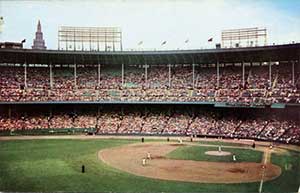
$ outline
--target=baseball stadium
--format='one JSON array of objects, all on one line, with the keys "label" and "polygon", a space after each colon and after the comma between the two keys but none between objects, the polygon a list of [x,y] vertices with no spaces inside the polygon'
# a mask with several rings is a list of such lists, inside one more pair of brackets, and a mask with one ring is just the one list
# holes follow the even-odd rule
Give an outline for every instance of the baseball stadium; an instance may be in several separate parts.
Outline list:
[{"label": "baseball stadium", "polygon": [[[29,49],[26,38],[21,43],[10,40],[8,33],[13,33],[16,29],[10,29],[10,22],[15,21],[16,26],[19,21],[10,18],[12,13],[11,2],[5,1],[0,4],[1,27],[0,58],[0,192],[224,192],[273,192],[300,192],[300,43],[293,39],[288,43],[269,43],[269,27],[256,27],[236,28],[228,26],[220,31],[218,41],[214,42],[215,37],[206,38],[207,48],[189,46],[192,38],[183,41],[186,47],[177,49],[167,47],[169,42],[154,34],[150,37],[159,40],[161,45],[154,49],[145,49],[141,48],[146,41],[138,40],[137,49],[127,49],[126,26],[118,27],[108,27],[103,24],[95,23],[84,25],[77,21],[76,26],[65,25],[68,20],[63,18],[58,28],[49,24],[43,26],[43,20],[47,20],[46,14],[41,14],[40,20],[34,20],[33,41]],[[17,10],[37,11],[39,6],[44,11],[51,8],[42,6],[43,2],[23,1],[16,6]],[[48,32],[47,35],[55,36],[56,46],[46,46],[44,28],[50,28],[54,34]],[[141,5],[154,6],[155,2],[144,1]],[[115,2],[115,4],[140,4],[133,2]],[[175,2],[169,2],[168,6],[178,6]],[[197,7],[198,3],[191,1],[193,6]],[[26,18],[33,20],[30,13]],[[63,5],[72,3],[61,1]],[[56,9],[60,9],[58,5],[52,5]],[[76,9],[76,6],[65,10]]]}]

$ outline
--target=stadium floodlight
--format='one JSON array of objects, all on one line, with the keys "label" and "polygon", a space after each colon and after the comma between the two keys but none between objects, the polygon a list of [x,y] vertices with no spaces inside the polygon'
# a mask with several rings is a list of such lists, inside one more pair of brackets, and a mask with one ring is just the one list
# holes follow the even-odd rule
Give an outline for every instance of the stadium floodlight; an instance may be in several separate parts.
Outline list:
[{"label": "stadium floodlight", "polygon": [[95,50],[99,51],[101,50],[108,51],[108,48],[112,48],[113,51],[118,51],[116,50],[122,51],[122,32],[121,28],[115,27],[83,27],[65,26],[61,26],[58,31],[58,48],[59,50],[63,48],[66,50],[70,49],[76,51],[80,46],[82,51],[83,50],[95,51]]},{"label": "stadium floodlight", "polygon": [[222,46],[225,47],[229,46],[231,48],[235,45],[239,45],[235,47],[238,47],[243,46],[243,42],[245,46],[252,47],[255,41],[255,46],[259,46],[259,44],[266,45],[267,45],[267,30],[266,28],[252,27],[254,28],[250,28],[230,29],[224,30],[221,32],[221,36]]}]

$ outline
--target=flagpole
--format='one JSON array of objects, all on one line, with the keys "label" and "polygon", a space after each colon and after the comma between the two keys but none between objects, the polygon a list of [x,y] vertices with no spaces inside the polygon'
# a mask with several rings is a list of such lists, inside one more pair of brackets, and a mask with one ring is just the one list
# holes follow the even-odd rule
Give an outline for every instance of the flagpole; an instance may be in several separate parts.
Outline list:
[{"label": "flagpole", "polygon": [[4,20],[2,16],[0,18],[0,38],[2,33],[4,22]]}]

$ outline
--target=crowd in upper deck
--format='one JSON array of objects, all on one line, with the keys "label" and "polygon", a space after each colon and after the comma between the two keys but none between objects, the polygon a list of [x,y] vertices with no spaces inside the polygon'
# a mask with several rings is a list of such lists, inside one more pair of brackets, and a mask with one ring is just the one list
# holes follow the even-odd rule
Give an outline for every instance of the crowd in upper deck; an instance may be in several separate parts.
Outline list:
[{"label": "crowd in upper deck", "polygon": [[27,67],[25,76],[24,67],[5,67],[1,66],[0,81],[0,101],[110,101],[114,100],[119,101],[208,101],[249,104],[253,103],[258,104],[283,103],[300,103],[300,73],[296,71],[293,79],[290,67],[274,65],[272,69],[271,82],[270,79],[268,66],[249,66],[245,67],[245,71],[244,82],[242,76],[242,70],[241,66],[229,66],[220,68],[219,82],[217,76],[217,72],[215,67],[195,67],[194,74],[192,66],[173,66],[170,70],[170,75],[168,67],[154,66],[147,68],[147,76],[144,68],[134,67],[126,67],[124,71],[124,75],[122,80],[121,69],[115,67],[113,68],[103,67],[100,72],[100,79],[98,79],[98,67],[78,67],[76,70],[76,81],[73,68],[59,67],[52,68],[52,79],[50,80],[50,67]]}]

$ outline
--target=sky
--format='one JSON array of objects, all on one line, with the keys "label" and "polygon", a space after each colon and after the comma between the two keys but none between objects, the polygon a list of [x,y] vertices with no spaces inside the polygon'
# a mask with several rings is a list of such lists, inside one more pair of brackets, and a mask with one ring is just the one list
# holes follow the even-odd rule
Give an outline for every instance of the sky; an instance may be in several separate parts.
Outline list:
[{"label": "sky", "polygon": [[[118,27],[122,28],[123,44],[124,50],[137,49],[199,49],[212,47],[217,43],[221,42],[221,30],[241,28],[256,27],[267,28],[267,40],[268,44],[274,44],[289,43],[293,41],[300,42],[300,0],[97,0],[46,0],[0,0],[0,15],[5,19],[0,34],[0,42],[7,41],[19,42],[26,38],[25,48],[31,48],[35,34],[38,21],[41,21],[45,42],[48,49],[58,49],[57,39],[59,26],[98,27]],[[208,42],[208,38],[213,38],[213,42]],[[138,45],[139,41],[143,41],[143,45]],[[167,44],[161,45],[164,40]],[[184,43],[188,39],[188,43]]]}]

